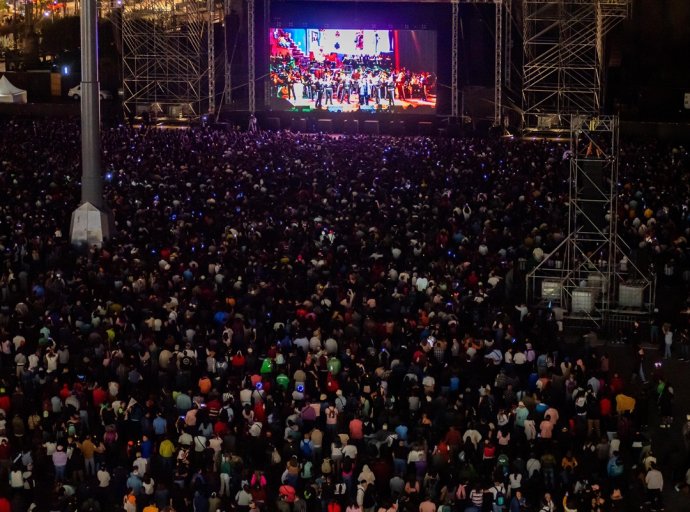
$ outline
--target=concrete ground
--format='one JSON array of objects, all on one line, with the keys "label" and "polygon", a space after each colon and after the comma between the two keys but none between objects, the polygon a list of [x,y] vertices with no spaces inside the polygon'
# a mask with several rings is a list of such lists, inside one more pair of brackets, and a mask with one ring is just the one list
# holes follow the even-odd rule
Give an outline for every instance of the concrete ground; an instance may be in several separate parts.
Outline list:
[{"label": "concrete ground", "polygon": [[[627,382],[629,391],[637,400],[637,407],[641,407],[646,411],[647,425],[641,432],[651,441],[651,446],[664,475],[664,498],[665,512],[690,512],[690,494],[674,490],[676,483],[685,481],[685,474],[690,464],[690,455],[682,438],[682,427],[686,420],[686,414],[690,414],[690,361],[679,361],[676,354],[671,359],[663,360],[663,351],[653,345],[643,345],[646,353],[645,372],[649,382],[645,386],[633,373],[633,363],[634,359],[631,346],[614,344],[601,340],[591,346],[600,354],[604,352],[608,353],[611,371],[619,373]],[[665,378],[674,391],[674,418],[671,429],[659,428],[659,420],[655,382],[660,377]],[[624,510],[651,510],[644,502],[641,482],[632,477],[633,483],[628,491]],[[626,461],[626,467],[630,470],[635,461]]]}]

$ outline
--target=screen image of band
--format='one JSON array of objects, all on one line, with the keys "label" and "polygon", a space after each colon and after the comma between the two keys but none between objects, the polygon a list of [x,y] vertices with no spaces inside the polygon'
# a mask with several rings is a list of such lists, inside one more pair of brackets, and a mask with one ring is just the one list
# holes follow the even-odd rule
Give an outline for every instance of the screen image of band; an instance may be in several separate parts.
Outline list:
[{"label": "screen image of band", "polygon": [[276,110],[301,111],[321,110],[333,112],[341,112],[434,113],[436,106],[436,32],[428,30],[375,30],[296,28],[270,28],[269,33],[271,107]]}]

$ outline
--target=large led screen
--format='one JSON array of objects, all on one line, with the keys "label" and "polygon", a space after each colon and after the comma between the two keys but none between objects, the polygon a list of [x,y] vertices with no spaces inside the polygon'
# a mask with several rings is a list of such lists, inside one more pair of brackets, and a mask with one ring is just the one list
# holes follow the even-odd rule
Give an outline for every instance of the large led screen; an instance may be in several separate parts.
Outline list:
[{"label": "large led screen", "polygon": [[269,32],[271,109],[306,112],[317,110],[336,112],[434,113],[436,106],[436,32],[428,30],[369,30],[302,28],[272,28]]}]

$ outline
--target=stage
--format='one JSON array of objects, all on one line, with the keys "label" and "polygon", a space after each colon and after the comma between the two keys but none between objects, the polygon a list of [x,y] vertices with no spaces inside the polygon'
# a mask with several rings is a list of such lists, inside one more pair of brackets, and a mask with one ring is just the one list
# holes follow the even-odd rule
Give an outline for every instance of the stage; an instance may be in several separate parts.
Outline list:
[{"label": "stage", "polygon": [[317,107],[315,99],[300,97],[302,91],[297,89],[298,99],[287,99],[284,94],[279,98],[272,98],[271,105],[273,109],[299,113],[316,112],[329,112],[350,114],[358,112],[370,114],[375,113],[400,114],[433,114],[436,101],[435,95],[428,95],[426,100],[419,98],[400,99],[396,97],[391,101],[383,97],[379,102],[371,101],[360,103],[358,94],[351,95],[348,101],[340,101],[336,98],[331,100],[323,99],[321,106]]},{"label": "stage", "polygon": [[[274,1],[255,4],[255,82],[255,89],[246,97],[244,67],[233,79],[232,96],[218,105],[216,119],[220,122],[232,122],[243,128],[247,111],[254,110],[261,128],[333,133],[384,133],[414,135],[458,130],[457,126],[462,125],[467,133],[483,131],[494,122],[495,109],[494,64],[494,40],[487,28],[495,13],[494,5],[459,4],[459,16],[465,23],[456,53],[452,52],[453,14],[450,3],[400,3],[391,10],[391,4],[372,2],[357,3],[343,2]],[[460,68],[457,84],[451,83],[452,68]],[[456,110],[451,109],[451,91],[456,91]]]}]

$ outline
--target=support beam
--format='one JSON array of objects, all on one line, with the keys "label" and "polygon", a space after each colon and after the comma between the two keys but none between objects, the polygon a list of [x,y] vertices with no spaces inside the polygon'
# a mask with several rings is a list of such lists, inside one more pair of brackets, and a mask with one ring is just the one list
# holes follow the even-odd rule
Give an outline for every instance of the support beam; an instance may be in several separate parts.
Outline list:
[{"label": "support beam", "polygon": [[456,121],[462,113],[459,113],[458,108],[459,99],[458,96],[458,77],[459,41],[460,22],[459,15],[459,0],[452,0],[452,32],[451,36],[452,40],[451,57],[451,118]]},{"label": "support beam", "polygon": [[584,115],[595,116],[600,113],[603,95],[604,39],[606,33],[629,16],[632,0],[522,0],[523,29],[523,122],[525,130],[566,132],[571,115]]},{"label": "support beam", "polygon": [[[618,209],[618,159],[619,155],[618,120],[617,116],[600,116],[572,115],[568,122],[570,129],[570,159],[568,231],[564,240],[540,261],[527,275],[527,303],[558,306],[568,312],[567,318],[571,323],[590,328],[608,328],[613,320],[619,323],[625,318],[630,322],[642,318],[648,319],[655,301],[655,281],[646,268],[636,266],[644,262],[636,259],[634,252],[617,233],[619,219],[615,213]],[[631,305],[626,289],[639,292],[640,302]]]},{"label": "support beam", "polygon": [[256,90],[255,49],[255,0],[247,0],[247,31],[248,53],[248,111],[253,114],[256,110]]},{"label": "support beam", "polygon": [[213,114],[216,109],[216,82],[215,59],[214,20],[215,22],[215,0],[207,0],[207,48],[208,70],[208,110],[209,114]]},{"label": "support beam", "polygon": [[502,126],[502,87],[503,79],[502,66],[503,26],[503,0],[495,0],[495,64],[494,77],[495,81],[494,98],[494,126]]},{"label": "support beam", "polygon": [[224,86],[222,103],[228,105],[232,103],[232,64],[237,38],[238,27],[234,27],[235,33],[232,41],[229,40],[229,28],[228,24],[232,10],[232,0],[223,0],[224,11],[223,22],[223,37],[225,58],[224,59]]}]

